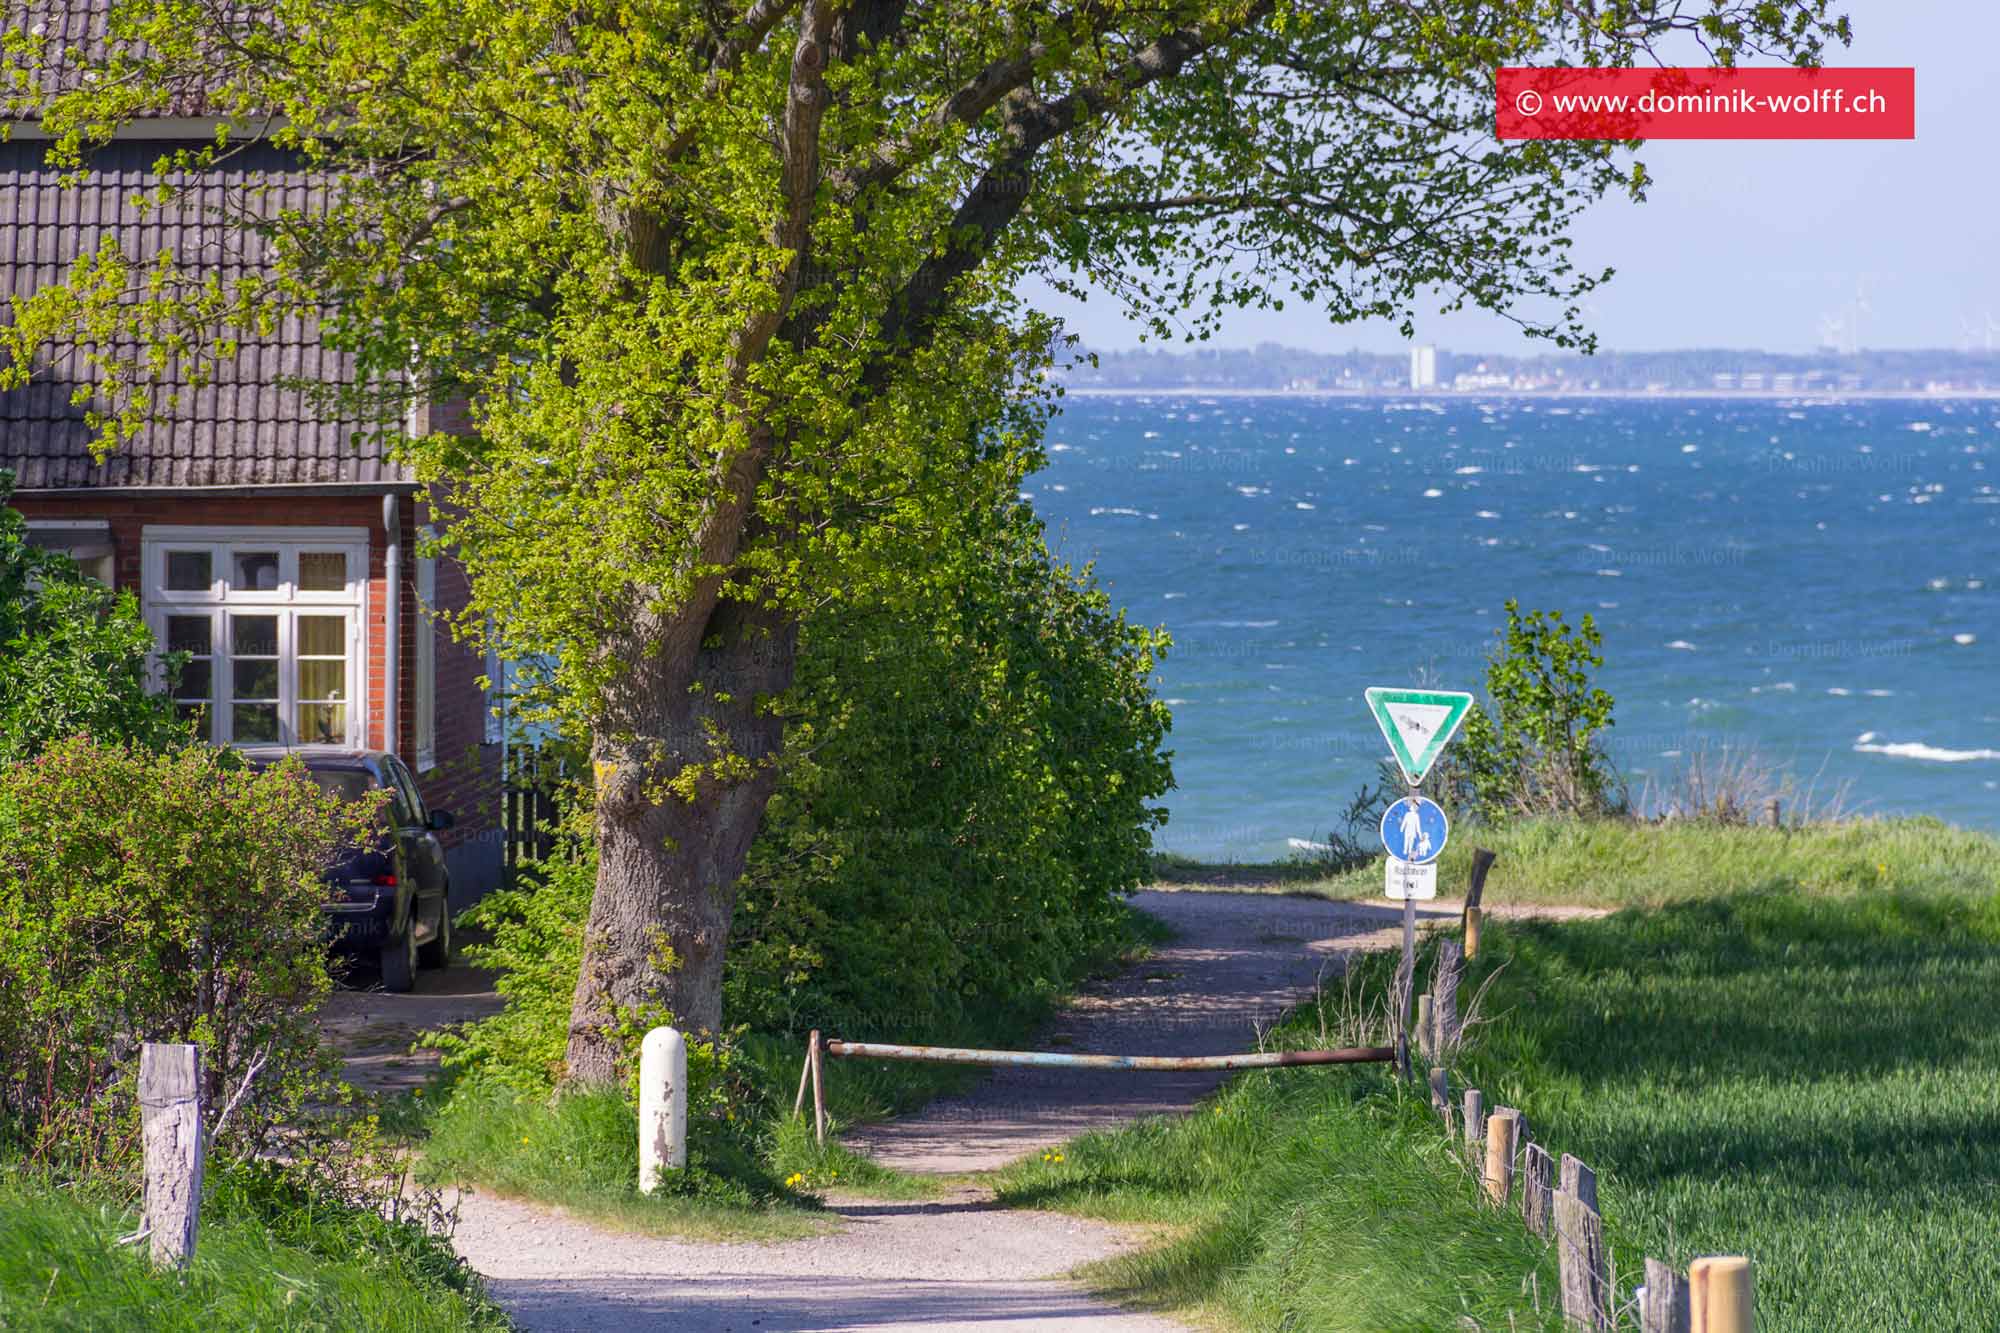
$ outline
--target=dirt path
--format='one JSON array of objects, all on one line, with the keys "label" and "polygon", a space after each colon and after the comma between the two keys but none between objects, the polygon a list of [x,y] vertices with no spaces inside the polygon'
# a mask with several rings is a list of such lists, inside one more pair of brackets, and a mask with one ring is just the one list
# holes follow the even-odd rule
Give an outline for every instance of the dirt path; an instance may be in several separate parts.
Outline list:
[{"label": "dirt path", "polygon": [[[842,1230],[804,1240],[763,1244],[694,1243],[611,1233],[526,1205],[477,1196],[463,1198],[456,1245],[525,1329],[533,1330],[672,1329],[679,1333],[773,1333],[854,1329],[1101,1330],[1105,1333],[1163,1333],[1182,1325],[1105,1305],[1060,1277],[1075,1267],[1139,1243],[1120,1228],[1049,1214],[998,1209],[988,1191],[969,1187],[942,1201],[915,1203],[839,1200],[832,1206]],[[1329,901],[1261,893],[1145,892],[1134,903],[1172,924],[1178,937],[1145,961],[1084,993],[1045,1036],[1043,1048],[1195,1055],[1253,1048],[1257,1031],[1337,971],[1343,954],[1400,943],[1400,909],[1386,903]],[[914,1117],[854,1132],[848,1143],[902,1169],[957,1174],[996,1166],[1079,1133],[1146,1115],[1184,1109],[1216,1084],[1215,1077],[1008,1069]],[[1457,916],[1456,903],[1423,904],[1423,920]]]}]

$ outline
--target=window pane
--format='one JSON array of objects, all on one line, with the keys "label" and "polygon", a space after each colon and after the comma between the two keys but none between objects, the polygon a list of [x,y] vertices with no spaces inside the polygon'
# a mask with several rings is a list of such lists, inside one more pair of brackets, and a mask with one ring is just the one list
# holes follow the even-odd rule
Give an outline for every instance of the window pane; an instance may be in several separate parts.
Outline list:
[{"label": "window pane", "polygon": [[166,558],[166,588],[171,591],[210,591],[212,584],[212,559],[208,551],[170,551]]},{"label": "window pane", "polygon": [[302,700],[339,700],[346,698],[345,681],[347,663],[343,660],[302,660],[299,664],[297,697]]},{"label": "window pane", "polygon": [[357,770],[316,770],[307,772],[306,777],[323,792],[349,802],[362,800],[376,789],[368,773]]},{"label": "window pane", "polygon": [[277,704],[247,704],[237,703],[232,708],[233,739],[237,742],[256,742],[274,743],[279,740]]},{"label": "window pane", "polygon": [[346,652],[346,619],[341,616],[299,616],[296,621],[297,639],[295,652],[304,657],[344,657]]},{"label": "window pane", "polygon": [[245,659],[237,658],[232,661],[233,696],[245,699],[276,699],[279,693],[278,682],[278,664],[275,660]]},{"label": "window pane", "polygon": [[340,703],[309,703],[299,705],[298,742],[304,744],[332,744],[345,742],[345,705]]},{"label": "window pane", "polygon": [[301,591],[318,592],[345,592],[347,587],[346,554],[341,552],[304,552],[299,555],[299,577],[298,586]]},{"label": "window pane", "polygon": [[279,584],[279,555],[275,552],[236,552],[234,558],[232,591],[245,592],[264,592],[277,591]]},{"label": "window pane", "polygon": [[212,698],[213,670],[213,660],[194,659],[187,662],[183,667],[172,696],[178,700],[207,700]]},{"label": "window pane", "polygon": [[176,716],[183,721],[200,720],[207,712],[209,706],[205,703],[177,703],[175,707]]},{"label": "window pane", "polygon": [[205,656],[213,652],[213,626],[211,616],[167,616],[167,651],[172,652],[184,652]]},{"label": "window pane", "polygon": [[231,653],[238,656],[257,656],[276,657],[278,650],[278,618],[274,615],[239,616],[231,616]]}]

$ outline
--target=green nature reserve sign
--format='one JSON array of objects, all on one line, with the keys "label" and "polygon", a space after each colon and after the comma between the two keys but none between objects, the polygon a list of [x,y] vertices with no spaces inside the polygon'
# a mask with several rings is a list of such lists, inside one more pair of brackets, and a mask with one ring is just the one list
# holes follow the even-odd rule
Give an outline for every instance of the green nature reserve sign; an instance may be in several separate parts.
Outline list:
[{"label": "green nature reserve sign", "polygon": [[1364,696],[1409,786],[1419,786],[1463,720],[1474,698],[1470,693],[1378,687],[1367,688]]}]

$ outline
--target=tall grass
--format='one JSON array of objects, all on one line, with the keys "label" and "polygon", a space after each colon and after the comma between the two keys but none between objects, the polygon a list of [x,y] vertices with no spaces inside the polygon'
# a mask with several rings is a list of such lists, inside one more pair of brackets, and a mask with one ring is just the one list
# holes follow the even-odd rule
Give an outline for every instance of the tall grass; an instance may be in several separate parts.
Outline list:
[{"label": "tall grass", "polygon": [[1455,1329],[1468,1314],[1486,1329],[1559,1329],[1553,1258],[1510,1217],[1486,1207],[1425,1102],[1394,1085],[1381,1069],[1292,1068],[1244,1075],[1187,1118],[1153,1118],[1118,1131],[1086,1136],[1000,1173],[1001,1201],[1162,1227],[1163,1244],[1094,1265],[1084,1277],[1113,1298],[1239,1328],[1374,1333],[1387,1329]]},{"label": "tall grass", "polygon": [[207,1333],[238,1329],[358,1329],[434,1333],[511,1327],[441,1240],[354,1208],[272,1193],[223,1178],[205,1203],[202,1229],[193,1262],[181,1275],[155,1272],[142,1246],[118,1246],[114,1239],[135,1229],[135,1218],[124,1202],[90,1189],[56,1188],[39,1176],[0,1170],[0,1328],[11,1330],[146,1330],[150,1333]]}]

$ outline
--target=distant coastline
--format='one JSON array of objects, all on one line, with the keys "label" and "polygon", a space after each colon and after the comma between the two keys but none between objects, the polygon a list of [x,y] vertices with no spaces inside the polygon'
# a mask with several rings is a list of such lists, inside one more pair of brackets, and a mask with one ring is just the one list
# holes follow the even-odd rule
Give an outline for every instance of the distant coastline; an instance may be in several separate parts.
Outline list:
[{"label": "distant coastline", "polygon": [[1254,348],[1089,352],[1047,376],[1069,392],[1193,394],[1222,392],[1336,396],[1435,396],[1442,399],[1479,395],[1534,397],[1670,398],[1835,401],[1846,399],[1982,399],[2000,396],[2000,350],[1871,349],[1794,354],[1745,349],[1690,349],[1677,351],[1513,354],[1459,352],[1417,343],[1404,353],[1323,353],[1266,343]]},{"label": "distant coastline", "polygon": [[1764,401],[1830,404],[1848,401],[1980,401],[2000,399],[2000,388],[1905,389],[1804,391],[1684,389],[1521,389],[1503,388],[1456,390],[1255,388],[1184,384],[1180,385],[1109,387],[1063,385],[1066,396],[1101,398],[1130,397],[1186,397],[1315,398],[1394,401],[1466,402],[1495,398],[1545,399],[1549,400]]}]

